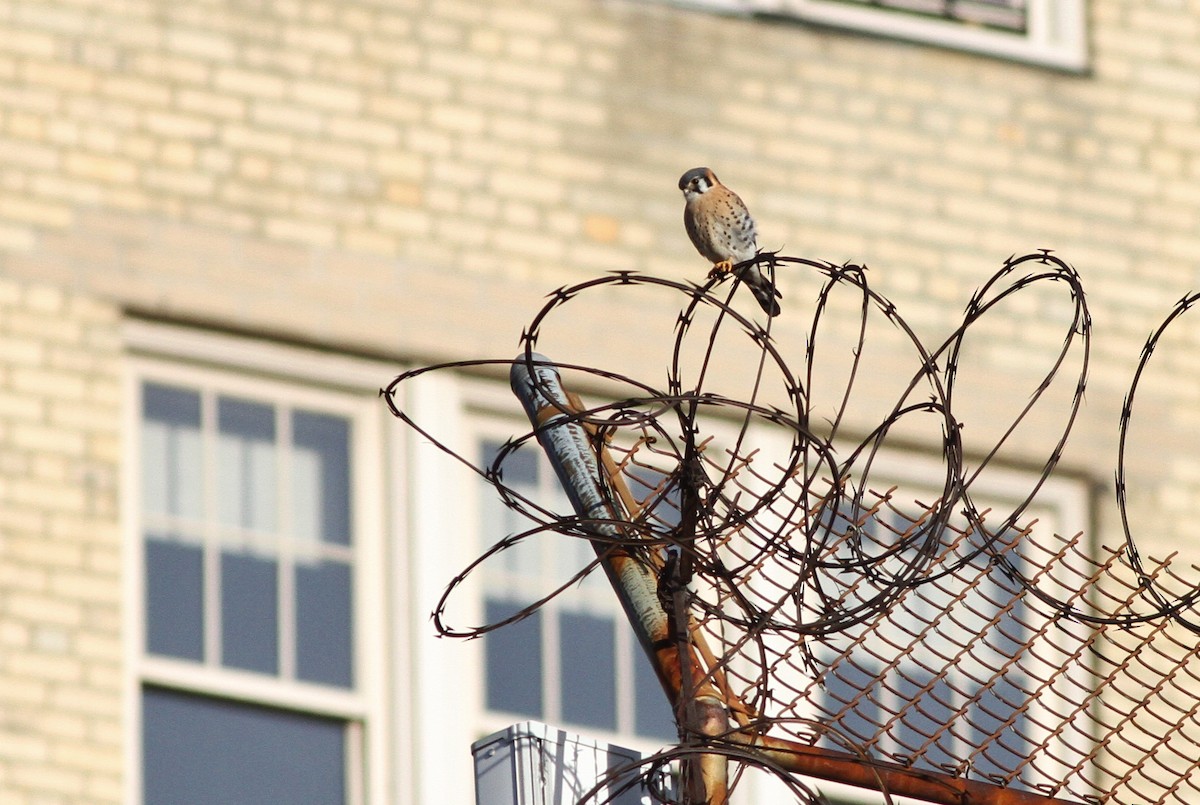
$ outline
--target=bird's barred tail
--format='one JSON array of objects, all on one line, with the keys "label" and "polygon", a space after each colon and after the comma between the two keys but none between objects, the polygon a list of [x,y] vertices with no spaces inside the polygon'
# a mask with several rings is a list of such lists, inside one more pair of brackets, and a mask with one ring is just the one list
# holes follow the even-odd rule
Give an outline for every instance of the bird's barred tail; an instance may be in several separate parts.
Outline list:
[{"label": "bird's barred tail", "polygon": [[776,291],[774,295],[769,287],[756,287],[751,288],[755,297],[764,311],[771,317],[779,315],[781,311],[780,305],[774,296],[781,296]]},{"label": "bird's barred tail", "polygon": [[748,272],[743,278],[749,286],[754,296],[768,316],[774,317],[780,314],[781,309],[777,299],[782,298],[782,294],[774,288],[773,283],[761,273],[752,274]]}]

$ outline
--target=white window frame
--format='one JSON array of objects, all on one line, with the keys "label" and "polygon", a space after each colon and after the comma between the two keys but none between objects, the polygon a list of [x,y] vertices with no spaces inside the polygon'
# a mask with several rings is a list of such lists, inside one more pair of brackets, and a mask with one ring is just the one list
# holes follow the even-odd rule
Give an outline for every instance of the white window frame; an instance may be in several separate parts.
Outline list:
[{"label": "white window frame", "polygon": [[[382,363],[272,342],[129,318],[123,327],[126,346],[123,504],[125,551],[126,758],[125,802],[142,803],[142,690],[148,685],[216,698],[335,718],[346,722],[347,800],[352,805],[381,805],[386,802],[410,802],[412,796],[395,781],[407,763],[393,745],[391,735],[404,729],[404,701],[393,694],[391,642],[401,636],[407,618],[402,595],[388,596],[385,582],[402,560],[385,552],[384,466],[395,437],[376,392],[397,370]],[[174,658],[150,655],[145,651],[144,558],[141,489],[141,389],[145,381],[234,395],[344,416],[352,422],[351,449],[353,548],[354,689],[347,689]]]},{"label": "white window frame", "polygon": [[843,0],[684,0],[684,4],[740,14],[760,13],[789,16],[799,20],[832,27],[862,31],[884,37],[912,40],[995,57],[1032,63],[1073,72],[1084,72],[1088,67],[1085,0],[1027,0],[1028,26],[1024,32],[990,28],[883,7],[861,5]]}]

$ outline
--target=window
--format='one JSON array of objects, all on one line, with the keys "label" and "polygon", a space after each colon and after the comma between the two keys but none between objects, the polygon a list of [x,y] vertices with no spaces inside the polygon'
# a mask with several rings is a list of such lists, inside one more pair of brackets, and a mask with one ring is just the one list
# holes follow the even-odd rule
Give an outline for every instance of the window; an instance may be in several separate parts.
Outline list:
[{"label": "window", "polygon": [[139,357],[131,384],[135,424],[131,444],[138,469],[131,481],[136,519],[135,661],[140,754],[138,793],[144,805],[163,803],[366,803],[384,774],[366,763],[385,756],[377,628],[369,612],[380,607],[380,583],[372,552],[378,551],[378,511],[364,492],[379,469],[366,446],[378,447],[376,397],[164,360]]},{"label": "window", "polygon": [[[525,716],[576,729],[586,734],[600,731],[657,743],[677,740],[672,712],[652,667],[639,646],[602,569],[598,569],[523,620],[489,633],[484,639],[484,699],[488,710],[506,717]],[[565,582],[597,558],[589,542],[547,532],[527,538],[518,545],[490,558],[484,572],[484,614],[489,624],[509,617]],[[556,514],[571,513],[570,505],[547,461],[534,443],[506,457],[503,466],[503,482]],[[532,524],[503,505],[491,486],[483,485],[481,505],[483,549],[511,534],[525,532]],[[490,467],[503,441],[485,436],[480,440],[480,465]]]},{"label": "window", "polygon": [[[938,770],[952,768],[1004,724],[1004,719],[1027,702],[1027,691],[1035,687],[1022,668],[1006,661],[1017,654],[1039,620],[1020,596],[1020,586],[990,564],[980,534],[969,533],[938,565],[964,564],[961,571],[902,595],[891,618],[905,636],[923,634],[922,647],[930,656],[907,656],[897,663],[888,663],[870,646],[860,646],[827,677],[822,708],[831,724],[858,742],[865,742],[896,713],[909,706],[915,713],[894,724],[875,745],[876,751],[903,762],[957,716],[958,727],[924,750],[918,765]],[[991,753],[976,760],[973,770],[985,776],[1015,767],[1025,755],[1026,714],[1021,712],[1014,727]],[[891,532],[872,522],[863,540],[866,554],[881,553],[911,522],[895,516]],[[900,576],[905,565],[918,559],[916,547],[902,551],[876,569],[884,576]],[[962,653],[960,648],[975,641],[982,646],[941,673],[940,667]],[[998,669],[1008,669],[986,688],[979,688]],[[867,584],[855,592],[865,598],[875,587]],[[1030,576],[1032,570],[1023,563],[1016,570]],[[1015,601],[1011,607],[997,610],[1001,603]],[[1007,558],[1020,563],[1020,558],[1010,551]],[[993,619],[983,615],[989,612],[998,612]],[[841,644],[842,636],[828,641]],[[856,637],[863,629],[850,632]]]},{"label": "window", "polygon": [[908,39],[1005,58],[1034,62],[1061,69],[1080,71],[1087,67],[1084,0],[699,0],[704,6],[741,12],[788,16],[825,25],[864,31],[878,35]]},{"label": "window", "polygon": [[[1023,647],[1053,620],[1021,594],[1021,586],[991,559],[978,532],[969,531],[960,539],[947,530],[937,567],[946,575],[903,593],[892,607],[886,628],[895,640],[860,639],[870,631],[865,625],[823,639],[817,662],[825,670],[813,704],[813,716],[883,759],[943,771],[958,768],[962,759],[971,758],[972,774],[981,779],[1004,779],[1005,773],[1022,768],[1031,751],[1025,736],[1043,734],[1042,727],[1077,701],[1083,679],[1062,679],[1048,686],[1038,682],[1047,676],[1046,664],[1055,667],[1083,645],[1085,630],[1073,623],[1056,623],[1053,649],[1045,648],[1037,656],[1022,653]],[[1076,533],[1086,523],[1086,491],[1075,481],[1054,479],[1046,483],[1021,522],[1032,524],[1032,533],[1019,550],[1002,551],[1012,568],[1027,578],[1038,577],[1037,556],[1050,560],[1054,533]],[[936,499],[938,491],[926,483],[938,469],[921,460],[889,455],[881,465],[878,484],[899,486],[894,500],[901,511],[912,506],[904,501]],[[974,500],[982,512],[1008,513],[1034,482],[1032,476],[1013,471],[990,470],[972,487]],[[874,521],[862,530],[862,540],[846,547],[861,556],[883,556],[913,521],[886,509],[880,514],[891,530]],[[1051,755],[1066,768],[1085,757],[1088,747],[1069,745],[1064,738]],[[915,547],[885,560],[877,569],[882,585],[888,576],[899,576]],[[1041,771],[1025,768],[1016,784],[1028,787],[1048,783],[1046,758]],[[837,788],[847,802],[878,803],[878,795],[845,792]],[[868,598],[880,587],[868,583],[851,592],[851,601]],[[904,655],[901,649],[920,635],[920,652]],[[1001,545],[1018,543],[1017,535],[994,534]],[[1043,589],[1049,591],[1054,580],[1042,578]],[[839,742],[825,741],[828,748],[843,749]],[[980,750],[993,734],[1001,737]],[[907,712],[901,721],[893,717],[903,709]],[[961,517],[950,524],[965,527]]]},{"label": "window", "polygon": [[[974,780],[1019,768],[1018,786],[1029,788],[1053,781],[1057,768],[1066,776],[1091,748],[1047,732],[1086,690],[1087,674],[1054,675],[1085,642],[1087,629],[1081,625],[1058,621],[1035,601],[1015,595],[1021,588],[982,548],[979,533],[944,531],[933,548],[940,555],[926,584],[904,585],[904,573],[922,547],[897,542],[924,504],[939,499],[946,467],[923,453],[888,448],[872,455],[863,503],[869,509],[877,498],[868,490],[891,492],[891,506],[880,507],[878,520],[850,529],[863,512],[845,509],[832,518],[825,564],[796,604],[807,609],[810,622],[829,612],[829,602],[841,600],[846,609],[871,601],[885,588],[899,593],[883,606],[887,620],[876,627],[876,617],[806,641],[816,660],[813,669],[803,664],[793,633],[769,631],[762,636],[763,659],[742,651],[729,664],[736,679],[755,680],[768,667],[771,689],[762,710],[786,718],[774,734],[795,736],[835,751],[847,751],[848,744],[806,726],[815,722],[834,728],[845,740],[882,760],[941,771],[958,769],[960,760],[969,759]],[[1077,534],[1087,525],[1087,485],[1067,478],[1051,478],[1041,486],[1034,503],[1022,513],[1020,524],[1033,522],[1033,536],[1003,556],[1016,570],[1031,578],[1053,561],[1059,543],[1052,534]],[[776,478],[766,468],[786,468],[790,440],[783,430],[750,427],[738,443],[739,432],[719,425],[714,419],[703,431],[714,439],[706,451],[714,461],[725,460],[722,445],[738,444],[737,455],[754,457],[751,469],[740,472],[735,488],[755,493]],[[752,529],[727,542],[727,567],[754,567],[739,584],[739,594],[756,606],[773,606],[795,581],[792,560],[758,563],[751,560],[763,546]],[[972,499],[992,528],[1027,497],[1038,475],[991,465],[972,481]],[[807,781],[837,804],[872,805],[885,800],[879,793],[825,781]],[[768,775],[749,775],[738,793],[752,802],[775,801],[789,793]],[[1038,578],[1041,591],[1066,598],[1074,594],[1049,576]],[[1032,738],[1052,742],[1035,765],[1026,765]],[[759,515],[764,526],[774,517],[792,519],[791,502],[782,498],[780,508]],[[864,463],[858,460],[845,478],[860,484]],[[1036,636],[1040,639],[1037,653],[1017,651]],[[951,526],[964,527],[964,519],[955,506]],[[852,444],[838,451],[839,458],[853,454]]]},{"label": "window", "polygon": [[350,502],[350,421],[342,416],[200,388],[146,381],[142,386],[142,486],[146,584],[146,651],[150,654],[343,688],[353,688],[353,625],[351,615],[353,553]]}]

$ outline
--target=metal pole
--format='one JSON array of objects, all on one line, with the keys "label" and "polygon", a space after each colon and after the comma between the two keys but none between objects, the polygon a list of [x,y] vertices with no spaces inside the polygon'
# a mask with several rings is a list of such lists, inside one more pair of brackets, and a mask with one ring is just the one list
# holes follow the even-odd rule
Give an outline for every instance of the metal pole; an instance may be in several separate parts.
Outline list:
[{"label": "metal pole", "polygon": [[[680,641],[658,597],[658,580],[649,560],[629,548],[633,536],[621,525],[628,521],[606,484],[585,426],[570,417],[576,411],[562,385],[558,373],[545,357],[534,353],[532,371],[522,355],[513,363],[509,382],[537,431],[537,436],[577,514],[589,522],[586,527],[596,535],[593,546],[643,648],[652,663],[686,733],[711,737],[728,732],[728,717],[723,698],[702,670],[703,666],[690,640]],[[726,764],[719,754],[701,756],[698,776],[702,789],[691,794],[707,805],[722,805],[726,800]],[[685,620],[675,627],[686,633],[689,625]]]}]

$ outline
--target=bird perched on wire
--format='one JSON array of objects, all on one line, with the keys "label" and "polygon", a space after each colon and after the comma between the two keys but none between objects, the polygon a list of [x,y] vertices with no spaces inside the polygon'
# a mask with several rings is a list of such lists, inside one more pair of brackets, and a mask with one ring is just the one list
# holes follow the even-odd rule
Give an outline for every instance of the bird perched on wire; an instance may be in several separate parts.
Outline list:
[{"label": "bird perched on wire", "polygon": [[[685,172],[678,182],[685,199],[684,222],[688,234],[700,254],[714,263],[713,272],[729,273],[735,265],[749,260],[757,254],[756,231],[755,223],[744,203],[737,194],[721,183],[708,167],[698,167]],[[781,313],[777,298],[783,297],[756,264],[742,270],[740,277],[749,287],[765,312],[771,317]]]}]

